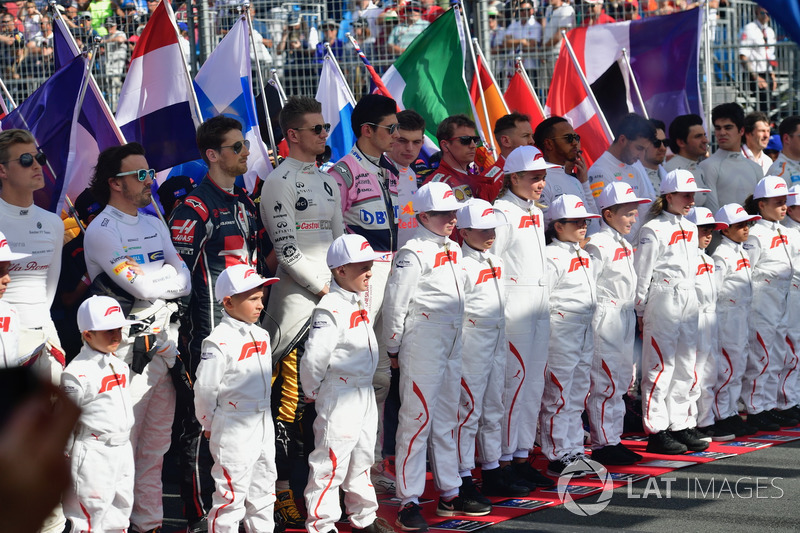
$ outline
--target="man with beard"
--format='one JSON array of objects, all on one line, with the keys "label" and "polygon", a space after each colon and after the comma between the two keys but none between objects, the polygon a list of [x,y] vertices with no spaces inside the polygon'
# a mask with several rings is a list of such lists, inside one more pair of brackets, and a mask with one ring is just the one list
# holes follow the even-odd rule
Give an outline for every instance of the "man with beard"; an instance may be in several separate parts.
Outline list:
[{"label": "man with beard", "polygon": [[640,160],[637,165],[642,167],[649,179],[653,187],[653,193],[660,190],[661,175],[666,173],[663,169],[662,165],[666,157],[667,147],[667,141],[665,132],[666,127],[663,121],[650,118],[649,121],[656,129],[656,138],[652,141],[652,146],[647,149],[644,156]]},{"label": "man with beard", "polygon": [[[547,162],[560,167],[547,169],[546,181],[540,201],[546,206],[550,206],[555,199],[563,194],[572,194],[582,199],[589,213],[597,213],[594,199],[589,185],[588,170],[580,149],[580,137],[565,118],[558,116],[553,116],[545,120],[537,126],[533,137],[534,143],[542,152]],[[548,214],[549,208],[543,208],[546,228],[550,221]],[[589,228],[593,227],[590,222]]]},{"label": "man with beard", "polygon": [[91,192],[99,202],[107,205],[86,231],[84,243],[87,272],[93,283],[92,292],[113,295],[124,307],[129,318],[141,323],[124,328],[122,342],[115,354],[131,367],[131,378],[128,389],[133,403],[134,422],[130,437],[134,455],[134,501],[130,519],[132,531],[146,532],[161,528],[163,519],[162,490],[162,473],[163,457],[170,445],[176,393],[169,370],[176,362],[178,332],[171,319],[178,307],[175,300],[190,293],[190,272],[175,249],[164,225],[153,216],[138,213],[138,209],[148,206],[151,201],[151,189],[155,173],[149,166],[142,146],[136,142],[109,148],[100,153],[91,183]]},{"label": "man with beard", "polygon": [[[699,188],[706,188],[703,170],[699,167],[699,163],[706,155],[708,148],[708,139],[703,124],[703,119],[695,114],[687,114],[676,117],[669,126],[669,140],[674,156],[663,165],[667,173],[677,169],[683,169],[691,171]],[[695,206],[706,206],[707,193],[696,192],[695,197]]]},{"label": "man with beard", "polygon": [[[237,264],[258,265],[264,261],[258,246],[263,230],[256,206],[245,191],[235,185],[236,177],[246,172],[250,143],[243,137],[241,124],[235,119],[220,115],[204,122],[197,130],[197,143],[201,156],[209,168],[208,173],[195,190],[173,211],[170,221],[172,241],[192,274],[192,295],[183,301],[181,358],[184,368],[174,372],[178,395],[178,413],[182,420],[181,452],[182,481],[181,492],[190,531],[206,531],[205,516],[210,507],[214,484],[210,474],[211,462],[207,440],[202,435],[202,428],[195,418],[193,394],[191,388],[200,359],[202,342],[219,322],[222,312],[214,293],[215,280],[225,268]],[[265,272],[263,265],[258,271]]]},{"label": "man with beard", "polygon": [[[591,167],[588,173],[592,194],[596,199],[607,184],[616,181],[621,181],[631,186],[637,197],[654,200],[655,196],[648,178],[641,168],[633,165],[643,157],[647,149],[652,146],[656,131],[652,124],[642,117],[634,113],[630,113],[624,117],[617,128],[616,137],[611,146],[598,159]],[[631,231],[625,238],[630,242],[634,242],[640,226],[647,213],[647,206],[643,203],[639,208],[639,215]]]}]

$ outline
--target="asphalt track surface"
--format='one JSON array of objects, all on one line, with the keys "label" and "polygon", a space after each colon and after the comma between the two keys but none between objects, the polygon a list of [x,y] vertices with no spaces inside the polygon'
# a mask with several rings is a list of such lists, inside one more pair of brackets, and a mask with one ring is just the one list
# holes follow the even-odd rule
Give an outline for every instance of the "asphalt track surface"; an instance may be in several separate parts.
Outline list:
[{"label": "asphalt track surface", "polygon": [[[682,469],[616,489],[604,509],[593,516],[579,516],[558,505],[484,528],[480,532],[574,532],[613,531],[672,533],[799,532],[800,526],[800,440]],[[178,493],[175,456],[169,453],[165,462],[165,533],[185,530]],[[580,504],[597,502],[595,495],[576,502]]]}]

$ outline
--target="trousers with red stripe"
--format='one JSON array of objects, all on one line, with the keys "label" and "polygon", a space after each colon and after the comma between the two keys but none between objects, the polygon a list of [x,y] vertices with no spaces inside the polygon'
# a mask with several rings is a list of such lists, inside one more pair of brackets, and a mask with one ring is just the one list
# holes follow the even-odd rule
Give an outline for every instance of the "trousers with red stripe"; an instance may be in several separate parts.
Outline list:
[{"label": "trousers with red stripe", "polygon": [[375,396],[370,379],[362,379],[363,383],[358,386],[336,381],[332,378],[323,381],[316,405],[317,416],[314,422],[315,448],[309,457],[309,477],[305,492],[308,515],[305,526],[310,533],[325,533],[335,529],[335,524],[342,515],[339,497],[339,486],[344,490],[344,501],[351,524],[357,528],[365,528],[375,521],[378,504],[370,478],[370,468],[373,462],[378,417]]},{"label": "trousers with red stripe", "polygon": [[769,282],[753,279],[753,293],[752,308],[749,318],[750,349],[743,380],[742,399],[749,414],[756,414],[777,407],[778,401],[779,376],[789,352],[789,347],[786,341],[788,326],[787,320],[788,280],[773,279]]},{"label": "trousers with red stripe", "polygon": [[622,309],[613,302],[600,300],[593,321],[594,339],[595,345],[591,368],[590,394],[586,403],[591,430],[592,448],[598,449],[608,445],[612,446],[619,443],[623,430],[623,424],[626,407],[623,398],[631,382],[633,371],[633,350],[635,330],[635,313],[631,305]]},{"label": "trousers with red stripe", "polygon": [[750,314],[750,300],[740,299],[736,305],[718,305],[717,311],[720,351],[720,356],[717,361],[717,374],[713,402],[713,411],[717,420],[722,420],[738,413],[737,403],[742,393],[742,383],[749,352],[749,329],[748,322]]},{"label": "trousers with red stripe", "polygon": [[779,376],[777,407],[782,410],[800,404],[800,380],[798,380],[800,349],[800,285],[793,279],[789,294],[787,313],[787,333],[786,338],[788,347],[784,364]]},{"label": "trousers with red stripe", "polygon": [[269,406],[264,410],[228,410],[219,405],[213,417],[209,446],[214,462],[211,472],[217,489],[213,495],[213,506],[208,515],[208,529],[210,533],[238,533],[240,521],[244,523],[247,533],[271,532],[274,528],[273,506],[275,499],[274,491],[276,472],[274,461],[275,453],[275,440],[274,427]]},{"label": "trousers with red stripe", "polygon": [[712,407],[714,398],[714,388],[717,378],[717,366],[720,356],[718,323],[715,306],[711,305],[700,310],[699,316],[695,371],[695,380],[690,391],[691,411],[691,426],[704,427],[714,424],[715,418]]},{"label": "trousers with red stripe", "polygon": [[594,350],[593,332],[591,324],[592,314],[582,314],[552,312],[550,318],[550,338],[540,419],[540,442],[543,455],[552,461],[569,454],[583,453],[583,426],[581,418],[590,384],[590,373]]},{"label": "trousers with red stripe", "polygon": [[642,375],[641,390],[643,406],[643,422],[646,432],[650,434],[669,429],[675,431],[691,427],[689,392],[695,380],[694,371],[696,356],[696,345],[698,322],[698,302],[693,280],[673,280],[672,284],[654,282],[650,286],[643,318],[644,322],[642,360]]}]

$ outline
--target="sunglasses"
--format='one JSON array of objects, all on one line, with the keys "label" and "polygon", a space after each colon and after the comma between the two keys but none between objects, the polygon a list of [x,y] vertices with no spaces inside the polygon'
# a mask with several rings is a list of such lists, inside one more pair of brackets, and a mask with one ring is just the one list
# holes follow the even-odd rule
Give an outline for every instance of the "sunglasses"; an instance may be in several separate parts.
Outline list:
[{"label": "sunglasses", "polygon": [[669,139],[664,139],[662,140],[656,139],[652,141],[654,148],[658,149],[662,147],[662,146],[667,147],[668,147]]},{"label": "sunglasses", "polygon": [[10,160],[4,162],[4,164],[14,161],[18,161],[21,167],[26,168],[32,166],[34,159],[40,166],[44,166],[47,162],[47,158],[45,154],[41,152],[38,152],[34,155],[27,153],[23,153],[19,158]]},{"label": "sunglasses", "polygon": [[243,147],[247,148],[249,151],[250,145],[250,140],[244,140],[242,141],[238,141],[232,145],[224,146],[220,146],[220,152],[224,148],[231,148],[233,152],[237,155],[241,152]]},{"label": "sunglasses", "polygon": [[370,122],[365,122],[365,124],[372,125],[370,126],[384,128],[388,130],[389,134],[394,134],[397,130],[399,126],[399,124],[398,123],[394,123],[389,125],[382,125]]},{"label": "sunglasses", "polygon": [[461,144],[465,146],[469,146],[472,142],[478,145],[482,142],[479,136],[458,136],[460,137],[455,137],[448,139],[449,141],[458,140]]},{"label": "sunglasses", "polygon": [[570,219],[561,220],[563,224],[574,224],[579,227],[587,227],[588,225],[588,220],[586,219],[578,219],[574,220]]},{"label": "sunglasses", "polygon": [[549,138],[552,139],[557,139],[561,138],[563,139],[568,143],[579,142],[581,138],[579,134],[575,133],[570,133],[563,135],[564,136]]},{"label": "sunglasses", "polygon": [[322,124],[318,124],[314,126],[305,128],[289,128],[299,131],[308,130],[312,131],[316,135],[320,135],[324,129],[325,133],[329,133],[331,128],[331,124],[327,123]]},{"label": "sunglasses", "polygon": [[123,172],[116,174],[117,177],[122,177],[128,175],[136,175],[138,181],[143,182],[149,177],[152,180],[154,180],[156,171],[153,169],[140,169],[136,170]]}]

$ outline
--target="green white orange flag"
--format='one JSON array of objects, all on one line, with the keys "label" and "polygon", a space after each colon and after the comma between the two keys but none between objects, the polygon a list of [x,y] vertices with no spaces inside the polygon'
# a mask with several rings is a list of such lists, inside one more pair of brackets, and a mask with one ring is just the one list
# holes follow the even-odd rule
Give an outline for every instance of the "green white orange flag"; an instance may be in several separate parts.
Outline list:
[{"label": "green white orange flag", "polygon": [[[503,116],[510,112],[503,97],[498,88],[492,75],[486,67],[481,54],[477,54],[476,59],[477,71],[470,86],[470,96],[474,105],[482,130],[485,132],[493,131],[495,122]],[[497,151],[494,153],[499,153],[499,147],[496,146]],[[478,81],[480,78],[480,86]]]}]

